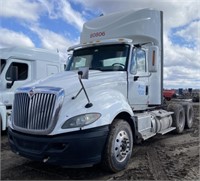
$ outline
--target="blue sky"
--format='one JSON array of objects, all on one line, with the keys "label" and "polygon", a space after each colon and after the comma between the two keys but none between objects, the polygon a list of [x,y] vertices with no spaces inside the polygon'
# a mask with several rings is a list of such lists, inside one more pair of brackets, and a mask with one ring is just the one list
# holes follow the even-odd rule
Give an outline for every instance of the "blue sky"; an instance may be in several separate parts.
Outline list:
[{"label": "blue sky", "polygon": [[102,14],[107,14],[131,9],[136,10],[146,8],[152,8],[162,10],[164,13],[164,67],[164,84],[165,88],[190,88],[200,88],[200,34],[199,30],[200,24],[200,4],[199,0],[178,0],[180,1],[172,0],[104,0],[0,0],[0,47],[20,46],[44,48],[54,51],[58,49],[63,60],[66,59],[67,55],[66,51],[68,47],[79,43],[80,34],[83,23],[96,17]]}]

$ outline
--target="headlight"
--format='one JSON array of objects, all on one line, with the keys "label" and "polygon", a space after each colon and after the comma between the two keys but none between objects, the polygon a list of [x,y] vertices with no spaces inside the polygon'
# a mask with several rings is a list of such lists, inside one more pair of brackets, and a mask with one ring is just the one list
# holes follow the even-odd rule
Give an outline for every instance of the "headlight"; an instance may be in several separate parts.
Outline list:
[{"label": "headlight", "polygon": [[89,113],[87,114],[79,115],[71,118],[64,123],[62,127],[64,129],[70,128],[81,127],[85,126],[94,122],[98,119],[100,118],[101,114],[99,113]]}]

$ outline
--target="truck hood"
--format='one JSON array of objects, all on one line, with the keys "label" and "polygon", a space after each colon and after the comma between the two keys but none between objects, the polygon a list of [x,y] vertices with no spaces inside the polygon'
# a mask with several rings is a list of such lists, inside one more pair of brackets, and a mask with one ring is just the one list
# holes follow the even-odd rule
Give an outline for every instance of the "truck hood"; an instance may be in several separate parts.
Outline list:
[{"label": "truck hood", "polygon": [[[44,87],[48,86],[53,87],[57,87],[61,88],[65,91],[65,95],[67,95],[71,94],[75,92],[76,93],[80,90],[81,86],[80,82],[79,81],[77,71],[67,71],[56,74],[55,74],[44,79],[42,79],[30,84],[26,84],[26,85],[22,87],[39,87],[44,86]],[[89,88],[107,84],[120,82],[125,80],[126,72],[124,71],[119,71],[105,72],[94,70],[90,70],[89,73],[89,78],[87,79],[82,79],[85,88]]]}]

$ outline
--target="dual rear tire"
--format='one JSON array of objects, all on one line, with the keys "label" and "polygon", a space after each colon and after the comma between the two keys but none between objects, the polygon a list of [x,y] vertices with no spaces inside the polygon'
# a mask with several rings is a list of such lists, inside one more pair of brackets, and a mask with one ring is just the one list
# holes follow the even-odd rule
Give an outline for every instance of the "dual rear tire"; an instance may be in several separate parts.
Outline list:
[{"label": "dual rear tire", "polygon": [[185,111],[185,117],[186,121],[185,128],[191,129],[189,128],[191,128],[193,124],[194,114],[193,106],[190,104],[186,104],[188,103],[184,104],[183,103],[183,107]]},{"label": "dual rear tire", "polygon": [[191,128],[193,124],[193,108],[191,104],[187,103],[183,103],[182,105],[177,103],[173,103],[168,105],[167,110],[170,111],[174,112],[174,114],[172,114],[172,120],[173,118],[172,126],[177,128],[176,129],[175,132],[178,133],[182,133],[185,127],[186,128]]}]

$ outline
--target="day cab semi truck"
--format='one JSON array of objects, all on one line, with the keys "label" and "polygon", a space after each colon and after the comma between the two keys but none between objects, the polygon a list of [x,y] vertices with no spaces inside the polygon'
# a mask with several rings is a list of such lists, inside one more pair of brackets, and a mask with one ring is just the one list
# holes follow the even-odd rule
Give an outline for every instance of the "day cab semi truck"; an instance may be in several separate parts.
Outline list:
[{"label": "day cab semi truck", "polygon": [[134,145],[150,138],[158,134],[164,135],[169,132],[174,131],[178,133],[182,133],[185,127],[189,128],[192,126],[193,109],[189,103],[180,104],[180,103],[169,104],[167,107],[162,104],[163,76],[163,12],[149,9],[141,9],[143,10],[120,12],[99,17],[84,24],[80,40],[80,44],[69,48],[68,51],[73,53],[66,71],[57,74],[48,79],[30,85],[26,85],[17,89],[15,94],[13,110],[11,118],[9,122],[9,141],[13,152],[20,155],[34,160],[52,164],[62,165],[72,167],[83,167],[100,164],[106,169],[115,172],[125,169],[130,159]]},{"label": "day cab semi truck", "polygon": [[64,70],[64,64],[61,63],[59,55],[56,51],[54,52],[50,51],[50,50],[31,48],[13,47],[8,48],[1,48],[0,51],[0,113],[1,131],[5,131],[7,127],[7,121],[11,113],[14,96],[14,91],[19,87],[25,84],[51,75],[52,74],[57,73]]}]

